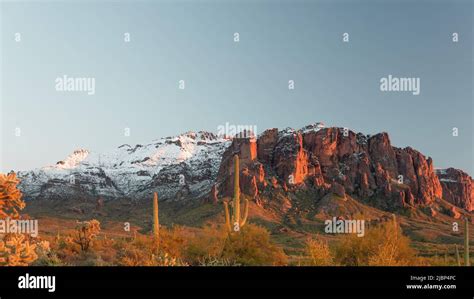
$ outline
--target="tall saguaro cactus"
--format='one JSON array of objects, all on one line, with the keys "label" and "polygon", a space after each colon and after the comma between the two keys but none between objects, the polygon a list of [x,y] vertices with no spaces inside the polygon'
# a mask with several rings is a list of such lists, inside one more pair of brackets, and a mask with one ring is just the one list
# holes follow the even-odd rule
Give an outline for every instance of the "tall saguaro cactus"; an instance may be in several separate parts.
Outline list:
[{"label": "tall saguaro cactus", "polygon": [[234,194],[232,206],[232,213],[229,213],[229,205],[227,201],[223,201],[224,207],[227,231],[231,233],[232,231],[237,232],[245,225],[247,220],[248,214],[248,208],[249,204],[248,199],[244,199],[244,215],[241,220],[240,201],[240,196],[239,173],[239,159],[238,155],[234,155]]},{"label": "tall saguaro cactus", "polygon": [[465,266],[470,266],[469,246],[469,228],[468,217],[465,217],[464,222],[464,254]]},{"label": "tall saguaro cactus", "polygon": [[457,266],[461,266],[460,255],[459,257],[459,252],[457,244],[455,244],[455,248],[456,264]]},{"label": "tall saguaro cactus", "polygon": [[398,231],[398,225],[396,216],[393,212],[391,216],[392,218],[392,223],[394,227],[395,231]]},{"label": "tall saguaro cactus", "polygon": [[157,246],[159,243],[159,217],[158,213],[159,209],[158,204],[158,196],[156,192],[154,192],[153,207],[153,227],[154,241]]}]

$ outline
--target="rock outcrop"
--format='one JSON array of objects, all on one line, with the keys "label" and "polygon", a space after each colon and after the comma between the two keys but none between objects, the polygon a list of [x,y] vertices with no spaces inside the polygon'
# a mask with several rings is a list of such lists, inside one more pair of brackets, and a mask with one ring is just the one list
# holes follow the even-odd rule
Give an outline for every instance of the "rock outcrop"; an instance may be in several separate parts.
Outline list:
[{"label": "rock outcrop", "polygon": [[428,205],[444,195],[457,206],[472,209],[472,200],[465,200],[472,194],[471,181],[458,173],[451,174],[456,176],[453,180],[462,180],[463,185],[457,187],[447,182],[440,183],[431,158],[425,156],[411,147],[399,148],[392,146],[387,132],[371,136],[353,132],[345,128],[330,127],[326,129],[319,123],[299,130],[287,129],[280,131],[276,129],[265,130],[257,139],[234,138],[230,147],[224,153],[217,180],[221,196],[231,195],[232,185],[230,178],[232,170],[231,163],[233,154],[241,156],[242,165],[241,178],[241,188],[243,193],[255,197],[267,188],[280,188],[290,192],[299,188],[313,188],[319,190],[322,195],[332,192],[342,197],[346,194],[366,199],[383,199],[387,207],[395,209],[403,207]]},{"label": "rock outcrop", "polygon": [[442,195],[444,199],[457,206],[465,209],[468,211],[474,211],[474,183],[472,178],[466,173],[458,169],[449,168],[447,169],[440,169],[436,171],[438,177],[442,187]]}]

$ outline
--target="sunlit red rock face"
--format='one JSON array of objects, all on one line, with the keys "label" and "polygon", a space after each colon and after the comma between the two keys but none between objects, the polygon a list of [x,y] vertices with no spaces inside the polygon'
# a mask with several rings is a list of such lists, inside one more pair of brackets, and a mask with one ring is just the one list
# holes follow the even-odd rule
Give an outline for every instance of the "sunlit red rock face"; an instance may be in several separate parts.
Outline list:
[{"label": "sunlit red rock face", "polygon": [[473,180],[469,175],[462,171],[457,169],[451,168],[447,168],[449,169],[437,170],[437,174],[443,189],[443,198],[455,205],[465,209],[468,211],[474,211],[474,184]]},{"label": "sunlit red rock face", "polygon": [[256,139],[234,139],[231,146],[225,151],[218,174],[218,181],[219,196],[229,196],[232,192],[232,156],[237,153],[241,158],[241,189],[243,193],[256,197],[265,189],[280,188],[291,191],[300,188],[316,188],[319,194],[334,192],[343,196],[347,194],[362,198],[382,198],[388,207],[395,208],[430,204],[437,198],[444,196],[455,205],[472,210],[472,180],[462,172],[448,171],[454,180],[463,182],[461,187],[447,181],[441,184],[435,172],[432,159],[409,147],[403,149],[392,146],[387,132],[369,136],[335,127],[325,128],[318,124],[308,126],[300,130],[287,129],[282,131],[271,129],[264,132]]}]

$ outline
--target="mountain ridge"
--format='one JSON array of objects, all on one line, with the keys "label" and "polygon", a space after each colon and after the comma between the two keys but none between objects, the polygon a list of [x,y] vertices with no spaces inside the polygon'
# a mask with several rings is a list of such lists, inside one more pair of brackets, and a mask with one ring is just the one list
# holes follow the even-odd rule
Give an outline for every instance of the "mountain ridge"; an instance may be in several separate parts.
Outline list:
[{"label": "mountain ridge", "polygon": [[[148,192],[160,192],[163,198],[174,196],[174,189],[199,196],[206,192],[200,184],[208,177],[212,177],[218,166],[213,166],[214,161],[219,158],[221,153],[229,141],[208,132],[187,132],[177,136],[165,137],[146,144],[138,144],[134,146],[123,144],[111,151],[104,153],[96,153],[84,149],[76,150],[66,158],[53,165],[30,171],[22,171],[17,173],[21,181],[19,188],[24,192],[26,199],[47,198],[54,198],[58,199],[70,196],[83,197],[95,197],[99,196],[107,198],[127,197],[133,199],[143,196]],[[168,188],[162,188],[166,184],[173,185]]]},{"label": "mountain ridge", "polygon": [[314,123],[297,130],[290,128],[280,130],[276,128],[266,130],[257,136],[237,134],[235,138],[227,138],[203,131],[187,132],[177,136],[161,138],[147,144],[138,144],[134,146],[123,144],[110,152],[102,154],[79,148],[66,158],[53,165],[30,171],[22,171],[17,174],[21,180],[20,187],[26,199],[103,198],[109,199],[118,198],[140,199],[158,191],[162,200],[178,200],[188,198],[204,199],[217,202],[219,197],[230,195],[231,188],[229,178],[232,174],[231,155],[238,154],[241,159],[241,188],[243,192],[258,201],[258,193],[280,188],[287,192],[301,188],[314,188],[317,196],[332,192],[340,195],[349,194],[367,198],[377,196],[385,198],[380,203],[387,209],[413,207],[419,205],[429,205],[437,198],[445,198],[453,204],[470,212],[474,207],[474,195],[472,179],[467,173],[457,169],[435,170],[433,160],[410,147],[400,148],[392,146],[388,134],[384,132],[373,135],[365,135],[346,128],[326,127],[321,123]]},{"label": "mountain ridge", "polygon": [[[347,194],[372,201],[373,204],[385,210],[393,210],[429,206],[445,196],[450,203],[471,212],[474,207],[474,190],[471,176],[461,170],[441,171],[435,172],[433,160],[411,147],[399,148],[391,145],[389,135],[384,132],[373,135],[366,135],[352,131],[346,128],[331,127],[327,128],[308,126],[300,130],[286,130],[280,131],[276,128],[266,130],[256,140],[240,138],[235,138],[224,153],[217,181],[217,187],[223,196],[230,196],[232,191],[232,156],[236,154],[241,157],[241,171],[240,178],[242,192],[259,201],[259,194],[279,189],[289,192],[304,189],[312,189],[319,198],[330,192],[343,197]],[[447,172],[447,177],[441,177],[443,183],[437,178]]]}]

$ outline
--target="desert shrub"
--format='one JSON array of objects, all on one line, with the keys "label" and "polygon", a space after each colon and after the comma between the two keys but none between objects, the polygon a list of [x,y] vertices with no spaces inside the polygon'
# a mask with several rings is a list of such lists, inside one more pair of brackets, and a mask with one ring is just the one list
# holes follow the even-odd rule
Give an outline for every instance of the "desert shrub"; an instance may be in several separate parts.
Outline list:
[{"label": "desert shrub", "polygon": [[144,238],[138,235],[133,241],[129,242],[122,240],[116,243],[115,246],[117,251],[116,262],[118,265],[125,266],[150,266],[153,264],[152,259],[154,245],[152,239],[148,238]]},{"label": "desert shrub", "polygon": [[116,264],[123,266],[181,266],[188,265],[181,260],[181,259],[170,254],[162,248],[157,249],[153,238],[149,236],[136,236],[133,240],[129,241],[123,240],[116,242],[114,246],[117,251]]},{"label": "desert shrub", "polygon": [[89,266],[105,266],[114,264],[116,257],[116,251],[114,248],[115,242],[113,239],[101,238],[96,238],[93,243],[90,243],[87,250],[82,250],[80,244],[77,243],[74,236],[70,235],[63,237],[58,235],[52,243],[51,252],[41,261],[42,265],[66,265]]},{"label": "desert shrub", "polygon": [[37,266],[64,266],[65,264],[54,251],[39,257],[38,258],[32,265]]},{"label": "desert shrub", "polygon": [[[0,241],[0,266],[26,266],[32,263],[37,259],[36,246],[26,235],[20,234],[6,234]],[[22,195],[20,191],[16,188],[19,181],[14,172],[7,175],[0,173],[0,219],[16,219],[20,218],[19,211],[25,207],[25,202],[21,199]]]},{"label": "desert shrub", "polygon": [[231,233],[226,240],[224,245],[221,258],[229,260],[242,265],[283,265],[287,264],[287,256],[281,248],[271,242],[269,233],[265,228],[247,223],[238,233]]},{"label": "desert shrub", "polygon": [[74,242],[74,238],[71,236],[65,236],[67,237],[62,237],[57,241],[57,245],[56,249],[60,257],[70,256],[72,255],[79,254],[81,250],[80,246]]},{"label": "desert shrub", "polygon": [[0,266],[27,266],[35,261],[38,257],[35,251],[36,244],[30,244],[29,240],[25,240],[25,236],[21,234],[9,234],[5,236],[3,241],[0,241]]},{"label": "desert shrub", "polygon": [[359,237],[353,234],[344,236],[339,244],[336,248],[336,262],[342,265],[357,266],[367,265],[372,266],[396,266],[417,265],[419,261],[415,254],[415,250],[410,247],[410,239],[402,234],[399,225],[394,222],[390,221],[368,230],[364,237]]},{"label": "desert shrub", "polygon": [[97,252],[93,250],[88,250],[90,251],[82,251],[79,255],[75,257],[74,264],[74,265],[81,266],[107,266],[111,264],[107,262],[102,259],[102,257],[99,252]]},{"label": "desert shrub", "polygon": [[15,173],[11,173],[7,175],[0,173],[0,219],[4,219],[9,218],[14,219],[19,217],[19,211],[25,207],[25,202],[21,199],[22,195],[20,191],[16,188],[19,181]]},{"label": "desert shrub", "polygon": [[93,241],[97,236],[100,232],[100,222],[94,219],[93,220],[81,222],[78,222],[75,235],[73,241],[80,246],[82,251],[88,251],[89,248]]},{"label": "desert shrub", "polygon": [[306,242],[305,253],[307,257],[304,262],[304,265],[315,266],[327,266],[334,265],[334,257],[331,251],[327,242],[319,239],[320,238],[313,239],[309,238]]},{"label": "desert shrub", "polygon": [[[223,227],[211,226],[205,226],[202,231],[197,233],[189,239],[185,254],[187,262],[194,265],[202,265],[208,263],[212,260],[216,261],[218,260],[222,260],[221,257],[222,253],[226,240],[228,234]],[[228,264],[233,262],[228,260]]]},{"label": "desert shrub", "polygon": [[93,246],[93,250],[100,253],[102,259],[107,263],[113,263],[115,259],[115,257],[117,253],[114,249],[115,240],[113,239],[97,239],[96,241],[95,239]]},{"label": "desert shrub", "polygon": [[[50,258],[55,262],[54,259],[59,259],[63,265],[104,265],[111,264],[115,258],[115,252],[113,249],[114,240],[103,238],[99,239],[98,235],[100,232],[100,223],[96,220],[92,220],[90,221],[78,222],[75,230],[63,236],[58,234],[51,243],[51,250],[53,254]],[[47,256],[43,262],[50,262]],[[89,254],[84,253],[89,252]]]},{"label": "desert shrub", "polygon": [[170,229],[165,227],[161,227],[160,234],[160,248],[159,246],[160,251],[167,253],[169,255],[179,259],[183,258],[185,253],[185,249],[187,245],[187,237],[185,232],[183,228],[179,226],[175,226]]},{"label": "desert shrub", "polygon": [[160,254],[154,255],[152,256],[153,266],[187,266],[187,264],[182,262],[181,260],[175,257],[174,257],[163,251],[162,251],[158,253]]},{"label": "desert shrub", "polygon": [[51,243],[51,248],[49,254],[39,258],[37,265],[49,265],[51,262],[54,266],[55,264],[66,265],[77,265],[79,257],[82,251],[79,245],[74,242],[74,237],[71,235],[67,235],[63,236],[58,234]]},{"label": "desert shrub", "polygon": [[421,262],[420,263],[421,265],[438,266],[457,266],[456,258],[448,256],[449,257],[441,256],[440,256],[436,254],[436,255],[420,257]]},{"label": "desert shrub", "polygon": [[199,259],[198,264],[200,266],[239,266],[241,265],[237,263],[228,259],[215,257],[211,256],[206,256]]}]

